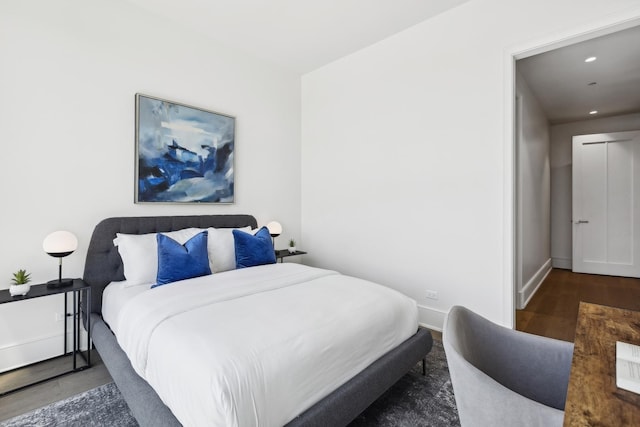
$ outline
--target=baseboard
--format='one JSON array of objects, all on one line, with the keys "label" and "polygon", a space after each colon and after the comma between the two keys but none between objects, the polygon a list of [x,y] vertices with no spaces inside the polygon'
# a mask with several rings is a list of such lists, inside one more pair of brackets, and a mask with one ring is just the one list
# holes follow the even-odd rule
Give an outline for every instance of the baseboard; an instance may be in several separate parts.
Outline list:
[{"label": "baseboard", "polygon": [[545,279],[551,270],[552,268],[552,260],[548,259],[539,269],[523,288],[523,289],[518,292],[517,308],[521,309],[525,308],[528,303]]},{"label": "baseboard", "polygon": [[572,259],[570,258],[563,258],[553,257],[552,260],[552,267],[555,268],[563,269],[572,270]]},{"label": "baseboard", "polygon": [[445,318],[448,312],[449,311],[445,311],[421,305],[418,305],[418,320],[420,325],[429,329],[438,331],[442,333]]},{"label": "baseboard", "polygon": [[[0,350],[0,373],[8,371],[58,356],[63,355],[64,337],[64,333],[60,333],[47,336],[42,336],[26,341],[18,342],[3,346]],[[73,332],[71,327],[67,334],[67,351],[71,351],[73,346]],[[80,349],[85,351],[87,347],[86,338],[86,332],[82,328],[80,338]]]}]

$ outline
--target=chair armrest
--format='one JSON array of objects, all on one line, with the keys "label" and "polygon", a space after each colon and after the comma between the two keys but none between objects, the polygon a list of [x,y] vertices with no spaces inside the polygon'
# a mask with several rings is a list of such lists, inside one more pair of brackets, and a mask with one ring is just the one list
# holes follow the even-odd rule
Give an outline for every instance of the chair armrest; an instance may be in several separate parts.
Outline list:
[{"label": "chair armrest", "polygon": [[476,368],[454,351],[448,348],[446,342],[447,357],[461,425],[466,427],[507,426],[531,426],[560,427],[563,423],[564,411],[547,406],[514,392],[491,378]]},{"label": "chair armrest", "polygon": [[573,352],[573,344],[563,341],[520,332],[492,324],[497,330],[493,331],[492,342],[485,346],[481,369],[498,382],[508,388],[528,398],[557,409],[564,410]]}]

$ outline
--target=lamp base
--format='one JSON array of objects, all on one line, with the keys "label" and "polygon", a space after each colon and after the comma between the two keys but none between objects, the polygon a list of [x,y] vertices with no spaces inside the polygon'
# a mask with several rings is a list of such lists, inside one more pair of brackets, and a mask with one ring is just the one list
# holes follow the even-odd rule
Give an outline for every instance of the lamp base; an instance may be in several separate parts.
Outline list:
[{"label": "lamp base", "polygon": [[70,286],[73,284],[73,279],[70,279],[64,278],[62,279],[55,279],[47,282],[47,288],[56,288]]}]

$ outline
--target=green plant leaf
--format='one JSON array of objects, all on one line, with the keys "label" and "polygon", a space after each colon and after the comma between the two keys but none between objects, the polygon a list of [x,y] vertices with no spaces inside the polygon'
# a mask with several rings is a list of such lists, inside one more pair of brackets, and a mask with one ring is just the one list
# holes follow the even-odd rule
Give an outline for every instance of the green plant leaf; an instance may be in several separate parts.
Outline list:
[{"label": "green plant leaf", "polygon": [[14,273],[13,274],[12,283],[16,285],[21,285],[30,282],[30,273],[27,273],[27,271],[23,269],[21,269]]}]

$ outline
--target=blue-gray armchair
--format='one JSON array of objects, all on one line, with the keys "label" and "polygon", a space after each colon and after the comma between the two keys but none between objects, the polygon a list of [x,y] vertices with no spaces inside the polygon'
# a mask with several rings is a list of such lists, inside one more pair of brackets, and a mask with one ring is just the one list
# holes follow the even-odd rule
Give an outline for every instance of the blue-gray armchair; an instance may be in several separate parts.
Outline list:
[{"label": "blue-gray armchair", "polygon": [[443,333],[443,341],[462,427],[482,426],[561,426],[563,422],[564,408],[573,351],[572,343],[520,332],[497,325],[463,307],[453,306],[446,318]]}]

